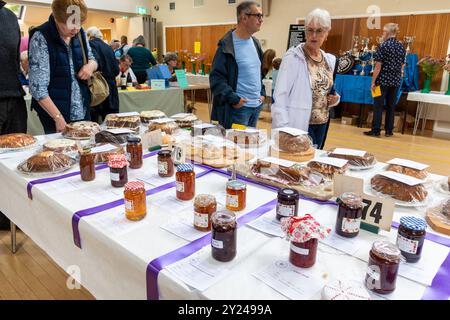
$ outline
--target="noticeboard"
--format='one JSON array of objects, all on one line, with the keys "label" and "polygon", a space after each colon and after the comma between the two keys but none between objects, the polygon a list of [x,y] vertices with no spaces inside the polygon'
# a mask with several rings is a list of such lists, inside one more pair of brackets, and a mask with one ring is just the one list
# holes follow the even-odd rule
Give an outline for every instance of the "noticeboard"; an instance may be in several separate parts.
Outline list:
[{"label": "noticeboard", "polygon": [[306,42],[306,38],[305,27],[304,25],[299,25],[295,24],[297,25],[290,25],[288,43],[288,49],[293,48],[291,47],[296,47],[300,44]]}]

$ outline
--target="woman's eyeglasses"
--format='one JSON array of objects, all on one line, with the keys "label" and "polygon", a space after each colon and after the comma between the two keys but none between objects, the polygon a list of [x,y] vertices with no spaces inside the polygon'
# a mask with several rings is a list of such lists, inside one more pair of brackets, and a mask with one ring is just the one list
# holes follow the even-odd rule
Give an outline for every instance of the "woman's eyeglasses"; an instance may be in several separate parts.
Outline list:
[{"label": "woman's eyeglasses", "polygon": [[325,31],[324,29],[317,29],[307,28],[306,31],[307,34],[314,34],[314,33],[319,36],[323,35]]}]

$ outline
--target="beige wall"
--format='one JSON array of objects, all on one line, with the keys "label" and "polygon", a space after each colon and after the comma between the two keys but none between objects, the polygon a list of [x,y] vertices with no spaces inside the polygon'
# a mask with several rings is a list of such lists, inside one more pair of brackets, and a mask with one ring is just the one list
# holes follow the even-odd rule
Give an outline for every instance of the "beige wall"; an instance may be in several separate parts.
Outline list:
[{"label": "beige wall", "polygon": [[[279,56],[285,53],[287,42],[289,25],[295,23],[297,18],[306,16],[308,12],[317,7],[327,9],[334,16],[365,15],[368,5],[378,5],[381,10],[381,14],[386,15],[393,13],[409,13],[421,11],[424,12],[440,10],[450,12],[450,0],[433,0],[429,1],[419,0],[334,0],[317,0],[313,1],[299,0],[272,0],[271,11],[270,16],[266,18],[261,32],[257,33],[258,38],[266,40],[265,44],[265,48],[275,48]],[[193,8],[193,0],[181,0],[175,1],[177,6],[176,11],[169,11],[169,3],[172,0],[156,0],[151,3],[158,4],[161,9],[157,12],[153,10],[153,5],[151,6],[153,16],[155,17],[166,26],[175,25],[210,24],[214,23],[235,22],[235,5],[227,5],[227,0],[205,0],[205,6],[200,8]]]}]

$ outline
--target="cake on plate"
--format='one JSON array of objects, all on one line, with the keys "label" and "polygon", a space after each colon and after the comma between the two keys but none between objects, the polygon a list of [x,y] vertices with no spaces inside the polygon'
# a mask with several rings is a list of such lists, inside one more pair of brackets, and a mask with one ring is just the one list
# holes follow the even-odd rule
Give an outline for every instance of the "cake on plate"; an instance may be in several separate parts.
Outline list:
[{"label": "cake on plate", "polygon": [[46,151],[52,151],[56,153],[69,153],[78,151],[78,146],[77,142],[69,139],[56,139],[46,142],[43,146],[43,150]]},{"label": "cake on plate", "polygon": [[174,119],[164,118],[162,119],[156,119],[150,122],[148,127],[149,131],[153,131],[160,130],[165,133],[169,135],[170,135],[174,134],[177,129],[179,129],[179,127],[175,121]]},{"label": "cake on plate", "polygon": [[88,139],[93,136],[101,130],[99,124],[89,121],[79,121],[81,122],[76,122],[67,124],[63,133],[63,136],[67,138],[82,139]]},{"label": "cake on plate", "polygon": [[27,160],[24,168],[27,172],[42,173],[49,172],[53,172],[69,168],[73,164],[73,160],[69,156],[51,151],[44,151],[31,157]]},{"label": "cake on plate", "polygon": [[105,119],[106,125],[108,129],[120,128],[124,128],[129,129],[134,131],[138,131],[140,127],[141,122],[139,113],[135,115],[121,114],[108,114]]},{"label": "cake on plate", "polygon": [[27,134],[19,133],[12,133],[14,134],[10,134],[2,135],[0,137],[0,148],[3,149],[9,149],[22,148],[35,144],[37,140],[32,136]]},{"label": "cake on plate", "polygon": [[166,118],[167,116],[165,113],[159,110],[152,110],[150,111],[142,111],[140,114],[141,122],[147,124],[151,121],[157,119]]}]

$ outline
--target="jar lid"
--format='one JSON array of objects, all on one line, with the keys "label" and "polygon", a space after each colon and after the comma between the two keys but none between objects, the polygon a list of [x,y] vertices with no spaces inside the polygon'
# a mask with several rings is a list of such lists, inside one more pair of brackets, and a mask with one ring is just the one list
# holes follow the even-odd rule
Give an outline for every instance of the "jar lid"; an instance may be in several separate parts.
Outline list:
[{"label": "jar lid", "polygon": [[216,206],[217,204],[215,196],[211,195],[202,194],[197,196],[196,195],[194,202],[194,206],[199,207],[207,207],[211,205],[212,205]]},{"label": "jar lid", "polygon": [[125,186],[125,191],[134,191],[145,190],[145,186],[143,182],[140,182],[134,181],[132,182],[128,182]]},{"label": "jar lid", "polygon": [[283,188],[285,189],[280,189],[278,192],[278,196],[280,196],[288,200],[299,200],[300,196],[298,191],[293,189],[287,188]]},{"label": "jar lid", "polygon": [[169,150],[162,150],[158,152],[158,156],[160,156],[167,157],[172,155],[172,152]]},{"label": "jar lid", "polygon": [[139,143],[141,142],[141,138],[136,136],[128,136],[127,138],[127,142],[132,143]]},{"label": "jar lid", "polygon": [[237,191],[241,190],[245,190],[247,185],[243,182],[238,180],[232,180],[227,182],[227,188],[233,190],[237,190]]},{"label": "jar lid", "polygon": [[401,253],[399,249],[396,245],[391,243],[387,241],[375,241],[372,248],[374,254],[380,257],[380,258],[392,261],[399,261],[401,256]]},{"label": "jar lid", "polygon": [[115,168],[120,169],[118,168],[123,168],[129,165],[129,164],[124,154],[113,154],[115,155],[110,155],[108,158],[108,166],[111,168]]},{"label": "jar lid", "polygon": [[227,225],[232,224],[236,222],[236,216],[233,212],[225,210],[221,211],[219,211],[214,213],[211,217],[213,223],[216,224],[220,224]]},{"label": "jar lid", "polygon": [[418,218],[410,216],[406,216],[408,217],[401,217],[400,222],[401,226],[413,231],[425,231],[427,227],[425,220]]},{"label": "jar lid", "polygon": [[348,192],[341,195],[338,200],[338,203],[341,202],[345,204],[348,207],[352,209],[358,209],[363,207],[363,201],[362,197],[355,193],[351,192]]},{"label": "jar lid", "polygon": [[191,164],[186,163],[184,164],[179,164],[177,167],[177,171],[180,172],[193,172],[194,170],[194,166]]}]

